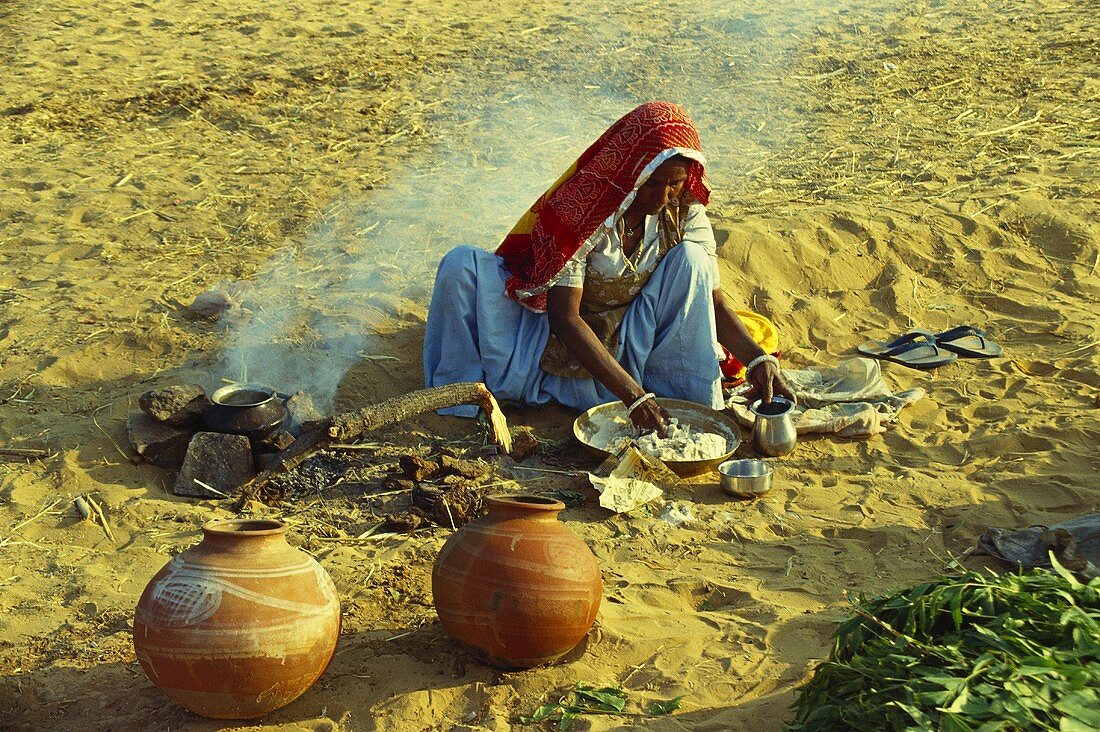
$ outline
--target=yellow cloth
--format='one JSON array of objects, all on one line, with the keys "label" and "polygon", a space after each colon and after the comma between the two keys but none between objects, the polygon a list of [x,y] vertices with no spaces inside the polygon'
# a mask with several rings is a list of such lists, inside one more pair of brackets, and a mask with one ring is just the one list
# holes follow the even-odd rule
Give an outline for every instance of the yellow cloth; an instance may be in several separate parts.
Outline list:
[{"label": "yellow cloth", "polygon": [[[735,313],[741,320],[749,334],[765,353],[774,354],[779,350],[779,340],[777,330],[773,323],[765,317],[752,311],[739,310]],[[733,379],[745,379],[746,371],[743,365]]]}]

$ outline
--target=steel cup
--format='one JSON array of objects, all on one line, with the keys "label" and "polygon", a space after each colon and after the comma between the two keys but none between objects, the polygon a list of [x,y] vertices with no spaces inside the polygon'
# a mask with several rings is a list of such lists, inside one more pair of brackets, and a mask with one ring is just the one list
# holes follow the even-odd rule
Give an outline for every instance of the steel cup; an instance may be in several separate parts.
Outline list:
[{"label": "steel cup", "polygon": [[786,398],[776,397],[764,404],[761,400],[754,401],[749,408],[755,416],[751,437],[752,447],[757,454],[772,457],[785,455],[794,449],[797,439],[797,435],[792,416],[794,403]]}]

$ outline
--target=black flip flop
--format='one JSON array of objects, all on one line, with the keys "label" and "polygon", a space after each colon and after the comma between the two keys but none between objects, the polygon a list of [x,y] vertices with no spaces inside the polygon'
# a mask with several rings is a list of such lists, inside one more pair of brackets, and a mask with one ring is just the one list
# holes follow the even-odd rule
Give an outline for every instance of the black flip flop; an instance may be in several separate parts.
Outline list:
[{"label": "black flip flop", "polygon": [[938,346],[961,356],[969,358],[990,358],[1002,355],[1004,349],[998,344],[987,340],[983,331],[973,326],[963,325],[935,335],[935,340]]},{"label": "black flip flop", "polygon": [[916,369],[927,370],[952,363],[958,359],[956,354],[943,351],[936,344],[936,339],[933,334],[923,331],[912,331],[890,342],[871,341],[858,346],[856,350],[864,355],[901,364]]}]

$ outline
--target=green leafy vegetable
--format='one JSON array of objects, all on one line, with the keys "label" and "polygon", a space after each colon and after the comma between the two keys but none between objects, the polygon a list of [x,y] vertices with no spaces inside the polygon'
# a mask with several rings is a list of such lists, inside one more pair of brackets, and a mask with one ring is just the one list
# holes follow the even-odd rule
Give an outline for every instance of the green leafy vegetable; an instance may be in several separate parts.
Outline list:
[{"label": "green leafy vegetable", "polygon": [[917,585],[884,597],[857,597],[852,615],[838,626],[829,660],[819,665],[794,702],[795,720],[786,728],[791,732],[861,729],[966,731],[1100,729],[1100,578],[1084,585],[1056,564],[1055,571],[1037,570],[1016,574],[987,576],[972,572]]},{"label": "green leafy vegetable", "polygon": [[569,490],[558,490],[555,493],[566,506],[572,508],[583,506],[586,500],[586,495],[580,492]]},{"label": "green leafy vegetable", "polygon": [[538,706],[530,716],[525,716],[521,715],[519,718],[522,723],[526,724],[530,724],[538,722],[551,716],[559,710],[559,704],[548,703]]},{"label": "green leafy vegetable", "polygon": [[[625,711],[628,699],[625,692],[621,688],[607,686],[598,688],[583,682],[578,682],[555,703],[542,704],[529,716],[521,715],[518,720],[524,724],[534,724],[560,714],[558,729],[563,732],[569,729],[578,716],[586,714],[629,715]],[[649,715],[667,715],[678,709],[683,695],[664,702],[654,702],[649,709]]]},{"label": "green leafy vegetable", "polygon": [[579,681],[570,692],[564,697],[560,703],[565,710],[580,713],[615,714],[622,712],[626,704],[625,691],[615,687],[608,687],[596,688]]}]

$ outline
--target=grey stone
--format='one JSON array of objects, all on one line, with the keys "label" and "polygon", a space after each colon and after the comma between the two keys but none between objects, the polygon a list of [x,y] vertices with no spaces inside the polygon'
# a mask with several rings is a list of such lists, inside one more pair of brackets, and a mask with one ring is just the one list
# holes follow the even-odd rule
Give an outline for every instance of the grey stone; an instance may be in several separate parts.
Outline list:
[{"label": "grey stone", "polygon": [[257,470],[260,471],[268,470],[274,463],[278,457],[278,453],[271,452],[267,453],[261,453],[255,456],[255,461]]},{"label": "grey stone", "polygon": [[312,398],[305,391],[297,391],[285,402],[289,415],[287,428],[295,437],[300,436],[303,430],[312,422],[319,422],[325,418],[320,414],[313,403]]},{"label": "grey stone", "polygon": [[[203,498],[222,498],[235,495],[237,491],[254,477],[254,471],[251,447],[247,437],[220,433],[200,432],[195,434],[190,443],[182,466],[173,487],[173,494]],[[195,482],[197,480],[215,489],[220,493],[214,493]]]},{"label": "grey stone", "polygon": [[126,429],[130,447],[145,461],[162,468],[175,469],[182,465],[192,436],[192,431],[173,427],[157,421],[141,410],[130,410],[126,425]]},{"label": "grey stone", "polygon": [[183,309],[183,316],[190,320],[217,320],[224,316],[231,319],[237,318],[244,314],[243,301],[244,287],[239,283],[234,283],[223,289],[215,289],[206,291],[197,295],[192,303]]},{"label": "grey stone", "polygon": [[194,384],[181,384],[143,393],[139,398],[139,405],[144,412],[154,419],[166,424],[179,427],[198,424],[206,410],[211,404],[202,387]]}]

